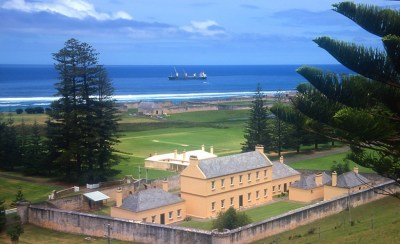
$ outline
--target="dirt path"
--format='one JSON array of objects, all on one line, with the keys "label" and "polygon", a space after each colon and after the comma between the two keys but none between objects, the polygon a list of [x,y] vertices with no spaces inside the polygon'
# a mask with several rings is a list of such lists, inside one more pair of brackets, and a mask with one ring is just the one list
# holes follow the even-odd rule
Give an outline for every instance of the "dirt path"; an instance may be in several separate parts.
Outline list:
[{"label": "dirt path", "polygon": [[284,155],[284,162],[287,164],[288,164],[299,161],[321,157],[337,154],[345,152],[347,152],[351,149],[347,146],[342,146],[344,147],[333,148],[335,149],[324,150],[316,151],[312,151],[309,153],[305,154],[301,154],[297,155],[298,154],[293,154],[288,157],[286,157],[286,159]]}]

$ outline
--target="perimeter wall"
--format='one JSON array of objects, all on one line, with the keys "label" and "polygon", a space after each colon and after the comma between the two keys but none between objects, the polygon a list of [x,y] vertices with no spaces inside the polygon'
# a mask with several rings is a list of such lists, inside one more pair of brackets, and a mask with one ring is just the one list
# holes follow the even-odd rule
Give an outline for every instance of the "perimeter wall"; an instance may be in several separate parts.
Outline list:
[{"label": "perimeter wall", "polygon": [[223,233],[197,230],[173,226],[169,226],[131,221],[121,219],[82,213],[74,211],[69,211],[50,208],[44,205],[32,205],[30,206],[22,205],[18,207],[18,212],[24,221],[28,222],[35,225],[59,231],[99,237],[104,237],[107,231],[107,224],[112,228],[110,238],[141,243],[216,243],[220,244],[237,243],[247,243],[261,239],[281,232],[286,231],[324,217],[337,213],[347,209],[349,202],[352,208],[386,196],[381,194],[376,193],[376,191],[399,192],[399,185],[392,181],[374,187],[374,189],[368,189],[328,201],[318,203],[272,218]]}]

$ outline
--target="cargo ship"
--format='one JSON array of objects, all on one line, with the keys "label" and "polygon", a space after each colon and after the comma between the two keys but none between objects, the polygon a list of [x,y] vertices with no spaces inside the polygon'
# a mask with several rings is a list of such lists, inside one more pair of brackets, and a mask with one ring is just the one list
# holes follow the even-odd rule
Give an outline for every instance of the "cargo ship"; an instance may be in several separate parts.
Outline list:
[{"label": "cargo ship", "polygon": [[174,72],[174,75],[172,74],[169,76],[168,77],[169,80],[203,80],[207,79],[207,76],[205,72],[200,72],[198,76],[195,72],[193,75],[188,75],[188,73],[184,72],[183,75],[179,75],[179,74],[174,67],[175,74]]}]

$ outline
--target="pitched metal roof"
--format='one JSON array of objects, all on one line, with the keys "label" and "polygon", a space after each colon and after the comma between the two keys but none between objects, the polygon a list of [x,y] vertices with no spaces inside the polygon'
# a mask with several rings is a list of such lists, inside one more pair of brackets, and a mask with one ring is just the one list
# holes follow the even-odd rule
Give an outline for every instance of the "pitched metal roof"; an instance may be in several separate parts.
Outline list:
[{"label": "pitched metal roof", "polygon": [[96,201],[94,202],[105,200],[110,198],[108,196],[104,194],[99,191],[95,191],[93,192],[82,194],[86,197],[93,201]]},{"label": "pitched metal roof", "polygon": [[232,174],[246,171],[268,166],[272,165],[271,161],[263,154],[257,151],[248,152],[239,154],[215,158],[200,160],[198,165],[203,173],[207,178],[212,178]]},{"label": "pitched metal roof", "polygon": [[278,162],[274,162],[272,166],[272,179],[274,180],[291,176],[300,174],[300,173],[287,165],[283,163]]},{"label": "pitched metal roof", "polygon": [[[315,174],[311,174],[313,175],[303,176],[301,176],[300,180],[292,184],[291,187],[299,188],[304,189],[312,189],[318,187],[315,181]],[[324,185],[330,182],[331,182],[331,176],[324,172],[322,174],[322,185]]]},{"label": "pitched metal roof", "polygon": [[184,201],[180,197],[164,191],[161,189],[155,188],[151,188],[153,189],[149,189],[137,192],[135,194],[131,195],[124,199],[121,208],[129,210],[134,212],[138,212],[156,208],[173,204],[178,203]]},{"label": "pitched metal roof", "polygon": [[370,182],[370,180],[359,174],[352,171],[348,172],[347,172],[338,176],[337,181],[337,187],[348,188],[350,188],[362,185]]}]

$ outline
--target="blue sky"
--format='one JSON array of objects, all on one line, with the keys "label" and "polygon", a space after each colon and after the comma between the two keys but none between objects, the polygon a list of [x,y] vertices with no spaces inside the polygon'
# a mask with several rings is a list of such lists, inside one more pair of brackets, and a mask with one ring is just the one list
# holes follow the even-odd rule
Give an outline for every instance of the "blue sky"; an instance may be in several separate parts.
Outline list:
[{"label": "blue sky", "polygon": [[[72,37],[92,45],[100,54],[100,64],[137,64],[142,65],[165,64],[185,65],[204,64],[328,64],[337,63],[331,56],[312,42],[314,38],[325,35],[342,40],[354,42],[373,47],[381,47],[381,42],[379,38],[368,33],[345,17],[331,10],[331,5],[339,1],[321,0],[282,0],[276,1],[254,0],[219,0],[215,1],[201,0],[96,0],[0,0],[0,14],[1,18],[0,31],[0,64],[53,64],[52,54],[62,48],[65,41]],[[372,3],[399,9],[400,3],[395,1],[361,0],[355,3]]]}]

